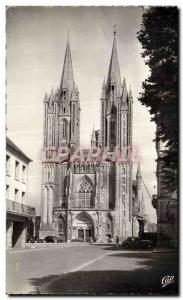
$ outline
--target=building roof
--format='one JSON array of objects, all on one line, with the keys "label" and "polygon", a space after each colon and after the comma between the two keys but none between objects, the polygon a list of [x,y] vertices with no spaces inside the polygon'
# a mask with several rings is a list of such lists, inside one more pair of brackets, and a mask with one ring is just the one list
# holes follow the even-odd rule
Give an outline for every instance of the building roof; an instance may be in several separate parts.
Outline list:
[{"label": "building roof", "polygon": [[6,149],[12,152],[13,153],[14,153],[28,163],[32,161],[17,145],[16,147],[16,144],[12,142],[12,140],[7,137],[6,138]]}]

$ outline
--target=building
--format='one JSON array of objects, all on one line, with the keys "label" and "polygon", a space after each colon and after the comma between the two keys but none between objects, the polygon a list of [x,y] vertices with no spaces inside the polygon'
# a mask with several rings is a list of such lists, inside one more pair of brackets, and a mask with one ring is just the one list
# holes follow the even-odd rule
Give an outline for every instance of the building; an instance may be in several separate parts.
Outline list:
[{"label": "building", "polygon": [[158,127],[157,125],[156,140],[156,149],[158,158],[157,163],[157,169],[156,173],[157,179],[157,195],[153,195],[152,202],[153,207],[156,209],[157,215],[157,246],[164,247],[177,247],[178,231],[178,218],[177,211],[178,207],[177,202],[177,194],[175,191],[173,194],[169,192],[163,181],[163,167],[162,163],[161,158],[163,154],[164,146],[162,142],[158,137]]},{"label": "building", "polygon": [[7,215],[6,220],[7,224],[6,233],[6,238],[7,248],[16,247],[25,247],[26,239],[26,235],[27,227],[30,221],[34,218],[35,214],[35,208],[27,205],[27,197],[28,175],[28,165],[32,160],[26,156],[9,138],[6,138],[6,213]]},{"label": "building", "polygon": [[52,234],[62,237],[68,241],[80,239],[87,241],[91,238],[100,242],[104,242],[109,238],[118,236],[122,239],[132,235],[133,231],[132,184],[132,161],[130,155],[130,150],[132,146],[132,108],[133,102],[131,88],[128,93],[125,79],[121,80],[117,49],[116,32],[114,32],[113,44],[107,79],[103,81],[101,97],[99,103],[101,111],[101,125],[100,130],[95,131],[93,127],[91,142],[91,148],[82,152],[78,150],[80,145],[80,107],[79,92],[74,80],[70,46],[69,39],[67,43],[60,86],[49,95],[45,94],[44,103],[44,145],[43,149],[44,157],[42,161],[43,174],[42,185],[42,208],[40,237]]},{"label": "building", "polygon": [[133,180],[132,187],[132,207],[133,211],[132,212],[133,216],[133,220],[132,235],[135,236],[140,236],[144,233],[145,217],[145,211],[144,196],[142,186],[142,177],[140,165],[139,163],[137,170],[136,176],[136,180]]}]

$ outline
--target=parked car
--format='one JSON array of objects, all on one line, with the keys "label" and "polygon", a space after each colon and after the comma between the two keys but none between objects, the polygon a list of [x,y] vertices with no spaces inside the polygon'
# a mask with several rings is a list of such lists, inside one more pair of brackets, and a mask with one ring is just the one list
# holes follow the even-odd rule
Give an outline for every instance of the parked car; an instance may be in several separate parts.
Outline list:
[{"label": "parked car", "polygon": [[47,236],[44,238],[45,242],[50,243],[58,243],[62,241],[58,238],[59,237],[54,236]]},{"label": "parked car", "polygon": [[41,239],[37,237],[28,237],[27,239],[27,243],[44,243],[45,242],[44,239]]},{"label": "parked car", "polygon": [[127,249],[128,248],[152,248],[153,246],[153,242],[150,240],[140,239],[142,238],[136,237],[128,237],[124,242],[123,240],[122,247]]}]

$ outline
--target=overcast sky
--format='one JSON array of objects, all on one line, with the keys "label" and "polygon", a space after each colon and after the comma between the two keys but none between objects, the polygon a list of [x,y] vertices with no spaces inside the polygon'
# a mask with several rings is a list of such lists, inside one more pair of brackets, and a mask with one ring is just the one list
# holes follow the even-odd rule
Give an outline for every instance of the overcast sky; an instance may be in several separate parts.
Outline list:
[{"label": "overcast sky", "polygon": [[[31,205],[35,206],[38,214],[40,213],[41,185],[41,152],[43,141],[43,100],[45,93],[58,86],[60,82],[68,31],[70,32],[70,40],[75,82],[78,86],[80,94],[81,116],[81,145],[87,147],[90,143],[93,124],[97,130],[100,126],[100,97],[103,78],[107,76],[113,41],[113,25],[117,26],[117,44],[121,75],[125,76],[128,89],[131,83],[134,100],[133,112],[133,144],[137,146],[140,154],[142,175],[150,194],[156,193],[156,178],[155,174],[156,168],[156,154],[154,142],[155,125],[151,122],[147,108],[141,105],[137,99],[142,89],[142,83],[148,75],[148,70],[141,56],[141,46],[137,39],[137,32],[140,28],[142,12],[142,8],[134,7],[74,7],[17,7],[8,9],[7,14],[7,120],[8,136],[33,160],[29,168],[29,201]],[[157,218],[146,191],[144,190],[146,212],[153,221]],[[134,163],[134,177],[138,166]]]}]

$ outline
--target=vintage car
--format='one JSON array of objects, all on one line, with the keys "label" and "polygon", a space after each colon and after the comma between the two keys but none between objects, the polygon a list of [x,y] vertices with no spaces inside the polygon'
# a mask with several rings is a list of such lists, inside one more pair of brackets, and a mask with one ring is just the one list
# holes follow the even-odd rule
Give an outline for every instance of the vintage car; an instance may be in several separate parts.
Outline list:
[{"label": "vintage car", "polygon": [[28,237],[27,239],[27,243],[44,243],[45,242],[44,239],[41,239],[37,237]]},{"label": "vintage car", "polygon": [[153,246],[153,242],[151,240],[147,240],[139,238],[140,237],[129,237],[124,241],[122,243],[122,247],[127,249],[130,248],[152,248]]},{"label": "vintage car", "polygon": [[54,236],[46,236],[44,239],[46,243],[58,243],[63,241],[58,237]]}]

